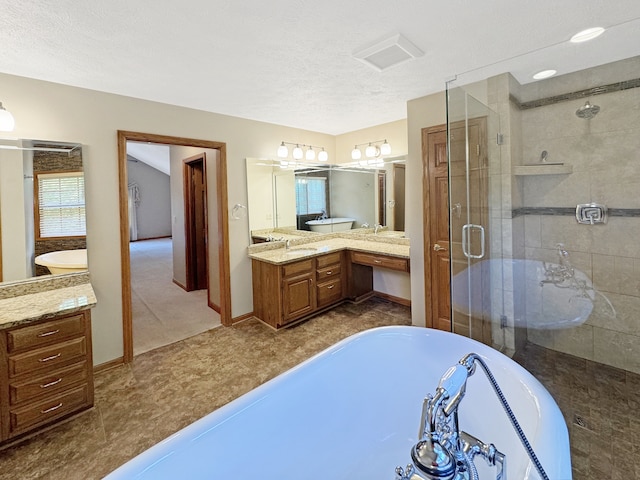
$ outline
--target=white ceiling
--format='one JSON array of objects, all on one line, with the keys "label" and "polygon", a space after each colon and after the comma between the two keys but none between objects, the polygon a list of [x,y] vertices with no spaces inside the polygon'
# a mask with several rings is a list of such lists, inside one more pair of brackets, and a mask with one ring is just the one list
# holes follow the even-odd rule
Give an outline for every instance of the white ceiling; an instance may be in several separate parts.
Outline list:
[{"label": "white ceiling", "polygon": [[[465,81],[511,70],[522,83],[530,81],[531,74],[546,67],[564,73],[640,54],[640,0],[277,0],[106,0],[3,0],[0,21],[0,71],[7,73],[332,134],[337,134],[405,118],[407,100],[443,90],[447,79],[466,72]],[[352,58],[352,53],[377,40],[400,32],[426,54],[381,73]],[[610,27],[602,37],[582,45],[566,44],[569,37],[581,29],[596,26]],[[528,57],[521,55],[549,47]]]}]

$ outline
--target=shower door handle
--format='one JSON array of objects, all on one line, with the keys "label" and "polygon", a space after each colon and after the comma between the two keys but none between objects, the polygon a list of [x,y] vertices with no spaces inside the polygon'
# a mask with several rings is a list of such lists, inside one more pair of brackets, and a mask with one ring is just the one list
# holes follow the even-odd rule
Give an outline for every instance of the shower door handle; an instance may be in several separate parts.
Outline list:
[{"label": "shower door handle", "polygon": [[[462,249],[464,254],[466,258],[473,259],[480,259],[484,257],[485,253],[485,231],[482,225],[469,224],[465,224],[462,228]],[[470,253],[470,248],[467,248],[468,238],[468,233],[466,233],[472,229],[477,229],[480,231],[480,235],[481,251],[479,255],[474,255]]]}]

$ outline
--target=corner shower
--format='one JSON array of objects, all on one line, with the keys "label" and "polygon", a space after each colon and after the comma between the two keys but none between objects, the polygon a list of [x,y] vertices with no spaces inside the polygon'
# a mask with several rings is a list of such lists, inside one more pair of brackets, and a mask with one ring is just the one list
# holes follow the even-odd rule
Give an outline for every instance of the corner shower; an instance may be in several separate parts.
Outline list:
[{"label": "corner shower", "polygon": [[[477,71],[447,84],[447,112],[449,129],[467,127],[481,117],[486,123],[487,153],[481,163],[473,163],[474,146],[466,134],[464,149],[450,143],[450,205],[461,204],[463,215],[450,217],[453,330],[477,339],[489,328],[492,346],[510,354],[531,343],[580,358],[640,374],[640,245],[632,240],[640,235],[640,165],[636,159],[640,144],[640,109],[628,107],[640,105],[640,78],[631,78],[629,72],[640,72],[640,56],[533,83],[520,82],[510,73],[481,76]],[[578,287],[561,296],[560,288],[569,286],[569,280],[557,276],[561,271],[571,273]],[[581,322],[563,323],[563,315],[581,317]],[[541,278],[532,280],[531,269],[540,269]]]}]

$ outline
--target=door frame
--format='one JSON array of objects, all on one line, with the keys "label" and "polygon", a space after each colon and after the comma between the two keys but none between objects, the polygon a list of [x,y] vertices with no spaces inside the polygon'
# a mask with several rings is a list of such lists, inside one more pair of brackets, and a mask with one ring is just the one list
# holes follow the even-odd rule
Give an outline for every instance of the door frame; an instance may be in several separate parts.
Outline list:
[{"label": "door frame", "polygon": [[131,267],[129,247],[129,226],[127,185],[128,181],[126,145],[128,141],[144,142],[171,145],[197,147],[217,150],[216,171],[217,183],[216,188],[218,200],[218,237],[221,241],[218,250],[220,269],[220,317],[222,325],[227,326],[232,325],[230,276],[228,205],[226,156],[226,144],[222,142],[137,132],[117,130],[118,153],[120,213],[121,286],[122,296],[123,338],[123,362],[130,363],[133,359],[133,335],[131,285]]}]

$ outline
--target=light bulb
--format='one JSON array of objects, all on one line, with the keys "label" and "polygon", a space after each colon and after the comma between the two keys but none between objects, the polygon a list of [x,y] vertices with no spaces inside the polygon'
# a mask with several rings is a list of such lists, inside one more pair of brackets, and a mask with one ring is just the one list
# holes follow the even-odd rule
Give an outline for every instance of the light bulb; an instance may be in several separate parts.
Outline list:
[{"label": "light bulb", "polygon": [[3,107],[0,101],[0,131],[13,131],[15,126],[15,121],[13,115]]},{"label": "light bulb", "polygon": [[305,156],[306,160],[312,161],[315,160],[316,155],[314,150],[313,150],[311,146],[310,145],[307,151],[306,150]]},{"label": "light bulb", "polygon": [[321,152],[318,153],[318,160],[321,162],[327,162],[328,160],[328,153],[322,148]]},{"label": "light bulb", "polygon": [[391,145],[387,142],[386,138],[384,142],[381,146],[380,149],[380,153],[383,155],[387,155],[391,154]]},{"label": "light bulb", "polygon": [[278,146],[277,152],[277,156],[280,158],[284,158],[288,157],[288,149],[283,141],[279,147]]},{"label": "light bulb", "polygon": [[296,145],[296,146],[293,150],[292,154],[294,159],[299,160],[303,158],[304,157],[304,153],[301,147],[298,146],[300,145]]},{"label": "light bulb", "polygon": [[355,146],[351,153],[351,156],[353,160],[358,160],[361,158],[362,154],[360,150]]},{"label": "light bulb", "polygon": [[380,150],[377,146],[370,144],[366,147],[365,151],[365,155],[368,157],[376,157],[380,155]]}]

